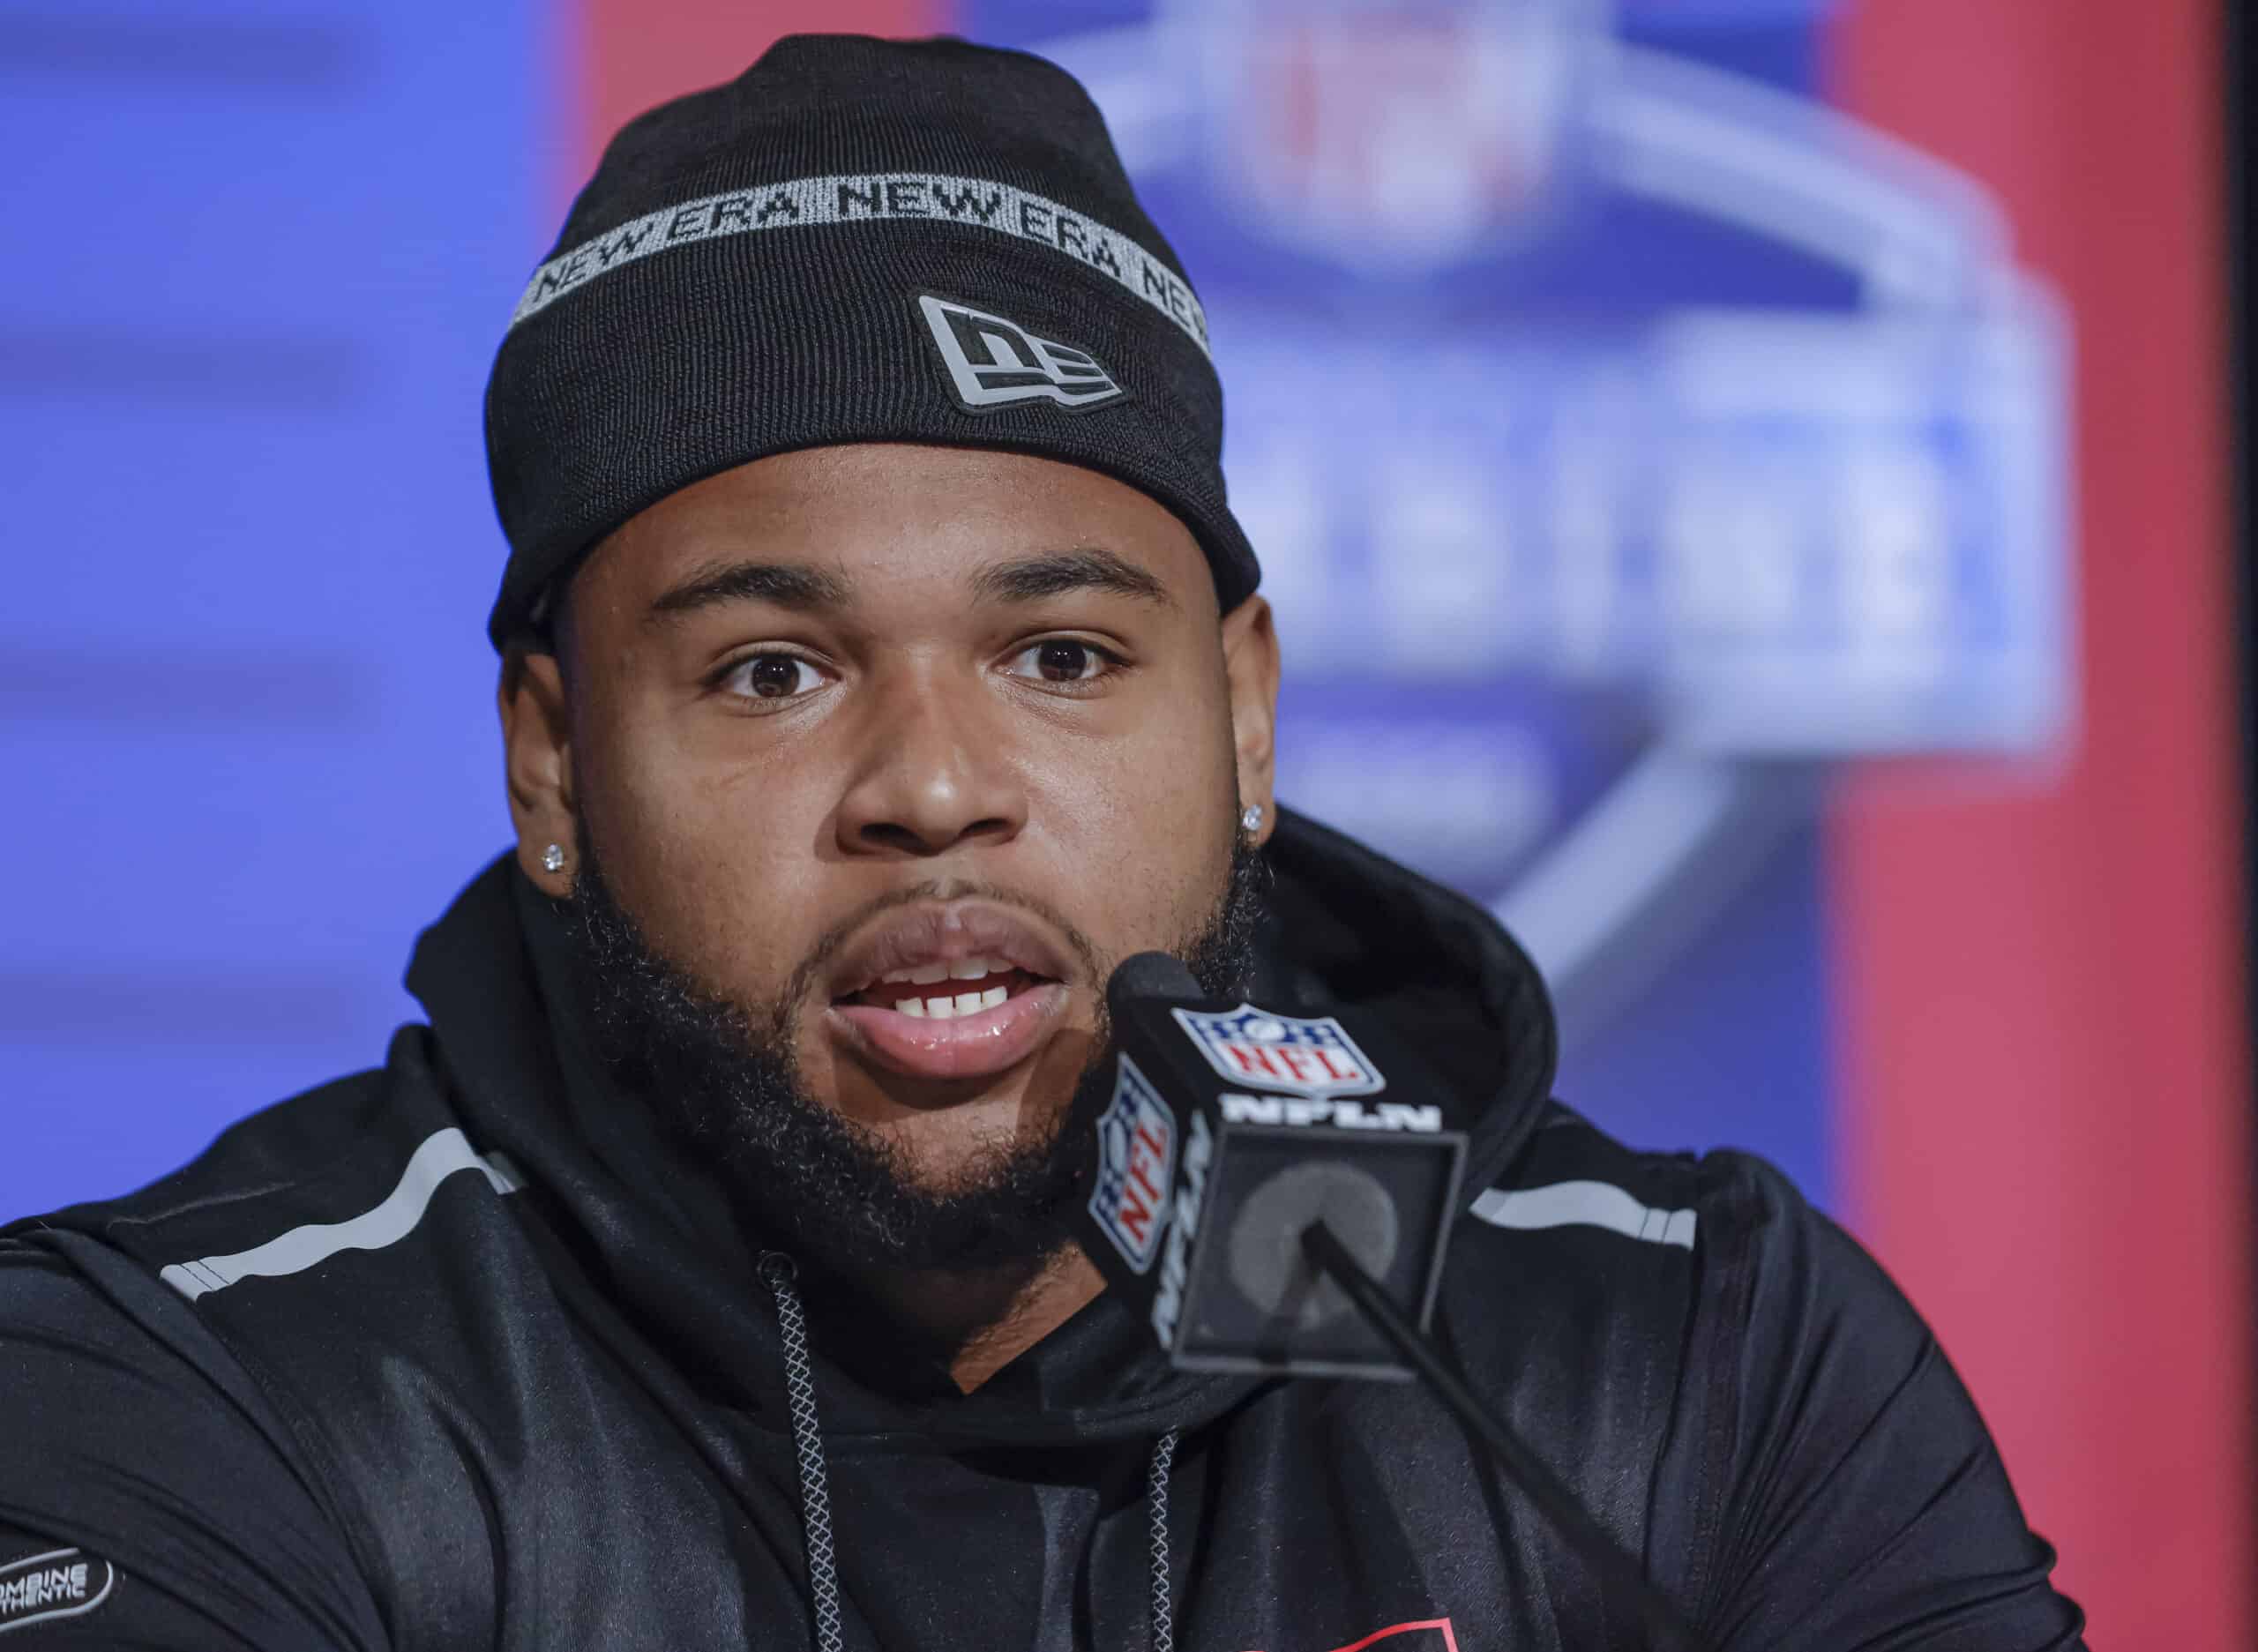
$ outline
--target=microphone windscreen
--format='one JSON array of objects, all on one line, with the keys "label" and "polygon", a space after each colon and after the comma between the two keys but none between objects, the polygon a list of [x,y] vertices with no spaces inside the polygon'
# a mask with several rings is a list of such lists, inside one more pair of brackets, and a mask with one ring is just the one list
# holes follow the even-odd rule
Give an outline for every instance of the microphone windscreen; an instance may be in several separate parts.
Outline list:
[{"label": "microphone windscreen", "polygon": [[1201,999],[1205,995],[1187,967],[1178,958],[1163,952],[1149,951],[1135,954],[1124,961],[1112,973],[1107,989],[1108,1009],[1118,1019],[1124,1004],[1143,998]]},{"label": "microphone windscreen", "polygon": [[1278,1172],[1247,1194],[1235,1215],[1229,1238],[1230,1275],[1249,1301],[1267,1315],[1282,1315],[1304,1330],[1312,1330],[1350,1308],[1350,1300],[1331,1280],[1320,1277],[1302,1250],[1301,1234],[1312,1222],[1324,1222],[1367,1273],[1384,1278],[1396,1255],[1402,1234],[1394,1200],[1377,1179],[1360,1167],[1336,1158],[1312,1158]]}]

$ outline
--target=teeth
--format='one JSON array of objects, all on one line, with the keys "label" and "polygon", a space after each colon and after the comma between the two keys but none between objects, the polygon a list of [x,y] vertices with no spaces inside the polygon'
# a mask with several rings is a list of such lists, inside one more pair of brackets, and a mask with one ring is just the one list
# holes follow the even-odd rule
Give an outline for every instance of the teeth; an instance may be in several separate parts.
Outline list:
[{"label": "teeth", "polygon": [[949,966],[945,963],[936,963],[928,966],[890,972],[880,977],[884,983],[930,984],[948,978]]},{"label": "teeth", "polygon": [[890,972],[880,978],[882,983],[930,985],[946,980],[972,981],[993,975],[1011,972],[1013,967],[1006,961],[982,955],[976,955],[950,962],[937,962],[910,969]]},{"label": "teeth", "polygon": [[897,1013],[918,1019],[947,1020],[995,1007],[1006,1002],[1009,996],[1008,988],[999,985],[983,990],[964,992],[949,997],[912,998],[895,1000],[892,1006]]}]

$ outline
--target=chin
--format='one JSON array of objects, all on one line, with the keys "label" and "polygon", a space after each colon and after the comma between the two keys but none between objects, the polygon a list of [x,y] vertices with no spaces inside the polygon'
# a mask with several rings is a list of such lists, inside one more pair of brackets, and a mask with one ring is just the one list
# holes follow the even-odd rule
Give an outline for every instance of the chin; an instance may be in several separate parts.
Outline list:
[{"label": "chin", "polygon": [[1068,1097],[1031,1098],[1024,1079],[975,1090],[954,1085],[951,1095],[902,1095],[903,1082],[890,1076],[881,1082],[857,1087],[851,1099],[826,1101],[843,1116],[910,1156],[917,1185],[930,1192],[949,1192],[948,1184],[998,1151],[1009,1152],[1048,1141],[1067,1104]]}]

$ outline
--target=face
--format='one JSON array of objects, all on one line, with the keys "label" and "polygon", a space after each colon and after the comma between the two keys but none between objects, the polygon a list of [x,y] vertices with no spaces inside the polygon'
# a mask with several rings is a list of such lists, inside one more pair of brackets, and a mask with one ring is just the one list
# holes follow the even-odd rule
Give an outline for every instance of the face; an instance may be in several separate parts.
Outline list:
[{"label": "face", "polygon": [[[502,701],[521,866],[560,900],[594,856],[604,897],[677,989],[729,1017],[789,1068],[798,1091],[915,1186],[941,1195],[980,1177],[1015,1149],[1048,1141],[1103,1033],[1103,985],[1114,963],[1140,949],[1193,950],[1228,911],[1243,804],[1270,804],[1276,645],[1259,597],[1220,618],[1205,557],[1178,519],[1142,493],[1079,467],[983,451],[878,445],[821,449],[760,460],[681,490],[628,522],[589,557],[570,587],[558,654],[512,656]],[[579,851],[554,874],[539,859],[551,841]]]}]

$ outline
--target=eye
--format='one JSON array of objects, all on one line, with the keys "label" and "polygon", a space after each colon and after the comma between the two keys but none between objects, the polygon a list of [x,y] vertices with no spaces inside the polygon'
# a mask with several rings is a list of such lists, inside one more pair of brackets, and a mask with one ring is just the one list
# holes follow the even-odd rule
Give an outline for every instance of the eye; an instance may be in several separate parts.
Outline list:
[{"label": "eye", "polygon": [[1050,683],[1065,684],[1092,681],[1103,676],[1119,662],[1115,657],[1093,644],[1077,639],[1052,638],[1030,645],[1013,658],[1013,675],[1036,677]]},{"label": "eye", "polygon": [[822,674],[809,662],[796,655],[778,653],[763,653],[742,660],[729,670],[722,685],[730,691],[752,699],[783,700],[800,696],[822,684]]}]

